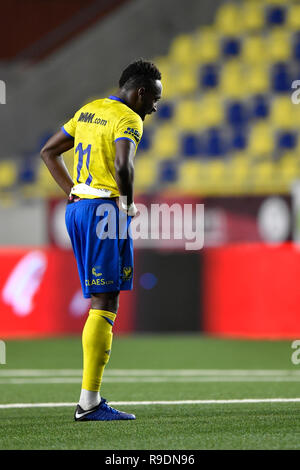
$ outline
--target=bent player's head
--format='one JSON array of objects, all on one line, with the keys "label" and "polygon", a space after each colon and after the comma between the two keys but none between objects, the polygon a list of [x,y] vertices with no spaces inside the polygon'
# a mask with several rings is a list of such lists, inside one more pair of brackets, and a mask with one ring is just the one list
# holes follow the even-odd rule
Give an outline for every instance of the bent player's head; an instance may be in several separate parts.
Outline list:
[{"label": "bent player's head", "polygon": [[144,120],[146,115],[156,111],[157,109],[157,103],[161,96],[162,91],[161,74],[157,67],[151,62],[141,59],[132,63],[123,71],[119,81],[120,94],[125,100],[129,107],[135,111]]}]

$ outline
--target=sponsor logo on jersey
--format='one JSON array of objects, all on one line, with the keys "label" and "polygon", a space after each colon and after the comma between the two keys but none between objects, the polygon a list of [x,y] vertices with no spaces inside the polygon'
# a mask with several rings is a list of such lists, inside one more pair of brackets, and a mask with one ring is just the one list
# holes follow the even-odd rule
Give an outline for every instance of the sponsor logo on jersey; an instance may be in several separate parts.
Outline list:
[{"label": "sponsor logo on jersey", "polygon": [[136,142],[140,142],[139,141],[141,137],[139,132],[135,129],[128,127],[127,126],[127,130],[123,133],[126,134],[127,134],[133,137],[136,141]]},{"label": "sponsor logo on jersey", "polygon": [[81,113],[78,119],[78,122],[92,123],[101,125],[106,126],[107,122],[108,121],[98,117],[97,116],[94,120],[95,114],[96,113],[82,112]]}]

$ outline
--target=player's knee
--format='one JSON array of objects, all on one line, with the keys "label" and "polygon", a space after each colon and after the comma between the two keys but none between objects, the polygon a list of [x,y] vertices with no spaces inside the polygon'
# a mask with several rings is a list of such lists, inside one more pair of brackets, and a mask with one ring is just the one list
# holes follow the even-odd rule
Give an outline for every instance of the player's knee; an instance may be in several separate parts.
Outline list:
[{"label": "player's knee", "polygon": [[117,313],[119,306],[119,291],[115,291],[113,292],[101,293],[97,293],[91,294],[91,307],[94,309],[105,310],[110,312]]}]

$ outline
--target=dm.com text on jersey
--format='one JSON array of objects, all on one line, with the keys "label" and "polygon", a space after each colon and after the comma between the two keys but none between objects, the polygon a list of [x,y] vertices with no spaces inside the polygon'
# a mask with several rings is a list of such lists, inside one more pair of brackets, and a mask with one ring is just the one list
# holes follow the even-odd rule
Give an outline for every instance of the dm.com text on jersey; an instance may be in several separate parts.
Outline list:
[{"label": "dm.com text on jersey", "polygon": [[109,238],[114,239],[118,238],[123,239],[130,237],[134,240],[143,240],[143,245],[153,246],[157,242],[172,240],[172,244],[180,245],[187,250],[198,250],[203,248],[204,242],[204,204],[183,204],[175,203],[171,205],[166,203],[160,204],[152,204],[148,207],[140,203],[135,204],[138,211],[136,216],[132,218],[129,226],[127,214],[118,210],[110,203],[102,203],[97,208],[96,215],[99,216],[99,221],[96,226],[96,233],[98,238],[103,239]]}]

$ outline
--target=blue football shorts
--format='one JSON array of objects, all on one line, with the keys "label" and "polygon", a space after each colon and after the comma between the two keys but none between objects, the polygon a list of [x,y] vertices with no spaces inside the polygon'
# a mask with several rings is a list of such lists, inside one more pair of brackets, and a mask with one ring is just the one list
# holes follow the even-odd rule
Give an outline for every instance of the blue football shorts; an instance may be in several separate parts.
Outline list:
[{"label": "blue football shorts", "polygon": [[131,217],[120,211],[114,199],[82,199],[67,204],[65,217],[66,225],[71,241],[77,264],[84,297],[89,299],[93,293],[110,292],[124,290],[132,290],[133,280],[133,242],[130,229]]}]

